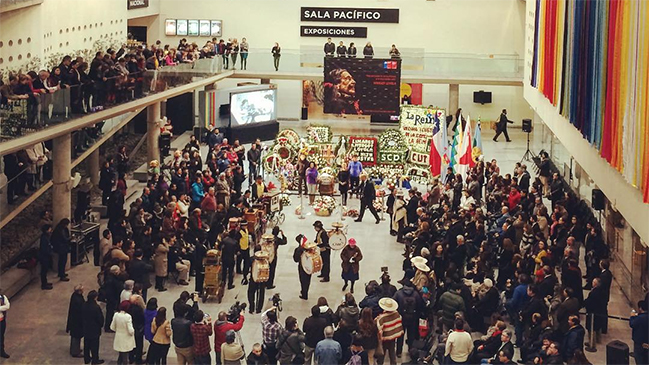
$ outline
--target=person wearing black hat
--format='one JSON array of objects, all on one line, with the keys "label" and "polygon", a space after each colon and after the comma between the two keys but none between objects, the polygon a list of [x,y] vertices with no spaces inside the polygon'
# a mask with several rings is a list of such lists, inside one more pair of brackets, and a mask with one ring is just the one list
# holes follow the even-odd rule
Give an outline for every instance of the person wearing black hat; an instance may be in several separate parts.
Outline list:
[{"label": "person wearing black hat", "polygon": [[294,262],[298,263],[298,271],[301,289],[300,298],[304,300],[308,300],[308,292],[311,280],[311,274],[308,274],[304,269],[301,258],[303,253],[307,250],[304,247],[304,243],[306,243],[305,235],[299,234],[296,238],[298,245],[295,249],[293,254],[293,258]]},{"label": "person wearing black hat", "polygon": [[321,277],[321,282],[329,282],[330,280],[331,247],[329,244],[329,237],[326,231],[323,226],[322,222],[318,220],[314,222],[313,227],[315,228],[316,234],[315,242],[320,250],[320,254],[323,262],[322,267],[321,274],[317,277]]},{"label": "person wearing black hat", "polygon": [[279,246],[287,244],[287,239],[282,230],[277,226],[275,226],[272,231],[274,242],[274,258],[270,265],[269,279],[267,283],[267,289],[275,289],[274,281],[276,272],[276,268],[278,259],[278,250]]}]

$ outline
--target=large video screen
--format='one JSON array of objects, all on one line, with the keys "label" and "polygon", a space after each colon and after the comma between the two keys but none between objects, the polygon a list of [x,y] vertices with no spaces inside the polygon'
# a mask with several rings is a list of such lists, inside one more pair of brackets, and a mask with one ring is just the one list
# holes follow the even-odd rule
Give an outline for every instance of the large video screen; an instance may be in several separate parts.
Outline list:
[{"label": "large video screen", "polygon": [[340,58],[327,57],[324,62],[324,113],[341,114],[372,115],[372,119],[390,120],[392,116],[397,116],[399,112],[400,82],[401,60],[397,59]]},{"label": "large video screen", "polygon": [[231,94],[230,100],[231,120],[231,124],[233,127],[276,120],[276,89],[267,89],[265,90],[257,90]]}]

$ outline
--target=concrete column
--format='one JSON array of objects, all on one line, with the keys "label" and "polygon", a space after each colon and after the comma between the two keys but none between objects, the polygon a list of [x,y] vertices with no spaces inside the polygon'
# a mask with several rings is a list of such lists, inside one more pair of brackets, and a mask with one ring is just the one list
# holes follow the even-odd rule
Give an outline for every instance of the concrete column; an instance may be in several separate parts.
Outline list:
[{"label": "concrete column", "polygon": [[167,100],[165,100],[160,102],[160,114],[162,117],[166,116],[167,112]]},{"label": "concrete column", "polygon": [[459,85],[457,84],[449,84],[449,106],[447,112],[448,115],[455,115],[456,112],[459,107]]},{"label": "concrete column", "polygon": [[52,155],[53,155],[53,186],[52,203],[53,221],[55,226],[62,218],[71,219],[71,193],[69,187],[69,183],[71,175],[71,134],[66,134],[54,139]]},{"label": "concrete column", "polygon": [[270,84],[270,79],[261,79],[261,84]]},{"label": "concrete column", "polygon": [[160,102],[147,106],[147,153],[148,161],[156,160],[160,161],[159,142],[158,138],[160,134],[159,124],[160,116],[160,111],[161,107]]},{"label": "concrete column", "polygon": [[91,181],[94,186],[98,186],[100,178],[99,174],[100,170],[100,164],[99,147],[92,152],[88,158],[87,163],[87,172],[90,177]]}]

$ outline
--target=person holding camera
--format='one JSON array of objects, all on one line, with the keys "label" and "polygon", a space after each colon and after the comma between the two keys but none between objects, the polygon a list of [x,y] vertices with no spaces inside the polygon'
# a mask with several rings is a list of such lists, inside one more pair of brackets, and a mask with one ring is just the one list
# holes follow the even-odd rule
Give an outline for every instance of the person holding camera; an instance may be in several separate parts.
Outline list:
[{"label": "person holding camera", "polygon": [[240,330],[243,326],[245,319],[240,309],[238,320],[234,323],[229,321],[227,313],[223,311],[219,312],[217,319],[214,325],[214,340],[216,356],[216,363],[220,365],[221,363],[221,349],[222,345],[226,342],[226,333],[231,330],[236,332]]},{"label": "person holding camera", "polygon": [[283,329],[280,323],[278,322],[277,307],[274,306],[263,312],[261,316],[263,348],[264,352],[267,356],[271,364],[276,364],[278,351],[277,346],[277,341],[279,336]]},{"label": "person holding camera", "polygon": [[303,349],[305,346],[305,335],[299,328],[297,318],[290,316],[285,319],[285,328],[280,333],[277,339],[277,348],[279,353],[278,360],[280,364],[304,364],[304,354]]},{"label": "person holding camera", "polygon": [[193,341],[193,354],[194,358],[193,364],[198,365],[211,365],[211,351],[209,337],[213,332],[212,330],[211,317],[205,314],[199,309],[194,315],[193,319],[194,321],[190,328],[191,334]]},{"label": "person holding camera", "polygon": [[[199,311],[198,301],[199,303],[199,294],[195,292],[191,296],[188,291],[183,291],[180,295],[178,299],[174,302],[173,307],[174,318],[178,317],[178,313],[185,313],[185,317],[189,319],[193,318],[195,312]],[[193,301],[192,305],[190,305],[186,302],[191,299]]]}]

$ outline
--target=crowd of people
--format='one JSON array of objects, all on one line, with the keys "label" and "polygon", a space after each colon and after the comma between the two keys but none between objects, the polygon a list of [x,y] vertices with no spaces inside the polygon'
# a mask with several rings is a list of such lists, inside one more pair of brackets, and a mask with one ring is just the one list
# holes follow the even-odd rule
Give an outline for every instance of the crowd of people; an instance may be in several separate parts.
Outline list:
[{"label": "crowd of people", "polygon": [[[357,49],[354,42],[350,42],[346,47],[344,41],[340,41],[337,47],[331,38],[327,38],[327,42],[323,45],[323,50],[326,57],[353,58],[357,57]],[[362,53],[364,58],[373,58],[375,53],[371,42],[367,42],[363,48]],[[401,53],[397,48],[395,44],[392,44],[389,53],[389,57],[397,59],[401,57]]]},{"label": "crowd of people", "polygon": [[[512,172],[502,172],[496,160],[480,161],[464,176],[449,169],[443,179],[436,180],[425,192],[391,185],[386,208],[391,221],[386,232],[405,250],[400,272],[393,267],[365,285],[360,297],[354,291],[364,254],[351,238],[341,253],[344,301],[334,308],[320,295],[301,327],[290,311],[282,322],[276,305],[266,309],[265,290],[275,288],[276,259],[271,264],[268,282],[255,282],[251,268],[255,252],[262,250],[256,233],[242,217],[247,208],[263,200],[268,187],[260,173],[261,142],[252,143],[248,150],[236,140],[231,143],[216,128],[207,135],[207,156],[203,160],[200,141],[193,138],[166,163],[151,162],[148,182],[141,195],[125,210],[125,176],[130,167],[125,148],[107,159],[100,173],[103,203],[108,206],[109,222],[100,242],[98,290],[91,290],[84,299],[84,288],[77,285],[71,299],[68,326],[71,356],[84,357],[87,363],[102,363],[98,353],[101,332],[112,333],[119,363],[165,363],[172,341],[179,364],[212,364],[233,364],[245,359],[250,364],[355,364],[412,363],[471,363],[588,364],[583,350],[587,332],[595,342],[607,331],[612,274],[609,268],[608,250],[598,226],[575,196],[564,189],[558,174],[551,175],[547,156],[542,154],[540,177],[532,178],[525,164],[517,164]],[[220,251],[225,289],[233,289],[236,275],[247,288],[248,312],[261,315],[261,342],[253,344],[247,357],[237,332],[244,326],[243,306],[236,305],[228,312],[220,312],[215,321],[199,309],[199,298],[185,290],[173,306],[173,320],[149,290],[166,291],[168,277],[182,287],[194,282],[194,292],[202,293],[204,277],[203,259],[211,248]],[[347,195],[357,195],[361,221],[367,208],[381,224],[374,205],[376,187],[356,157],[351,155],[337,174],[338,189],[347,205],[355,204]],[[39,258],[45,271],[41,288],[52,289],[45,276],[54,252],[59,253],[59,280],[68,281],[64,262],[69,244],[69,219],[64,219],[53,228],[50,215],[44,212],[40,224],[42,233]],[[315,221],[313,239],[298,235],[293,257],[298,267],[302,299],[308,301],[312,271],[308,273],[300,257],[312,241],[322,257],[321,281],[330,282],[332,248],[322,222]],[[316,164],[301,155],[297,168],[297,191],[315,196],[318,182]],[[637,360],[646,355],[647,302],[641,301],[632,322]],[[289,243],[280,226],[271,230],[275,250]],[[96,301],[105,301],[105,314]],[[580,308],[586,308],[585,320],[580,317]],[[514,359],[514,348],[519,348],[519,358]],[[390,275],[398,276],[395,286]]]}]

